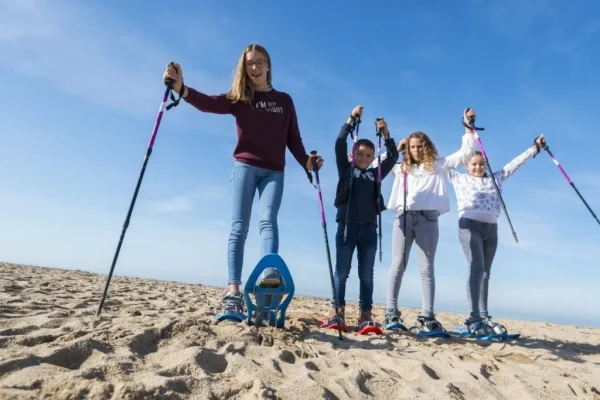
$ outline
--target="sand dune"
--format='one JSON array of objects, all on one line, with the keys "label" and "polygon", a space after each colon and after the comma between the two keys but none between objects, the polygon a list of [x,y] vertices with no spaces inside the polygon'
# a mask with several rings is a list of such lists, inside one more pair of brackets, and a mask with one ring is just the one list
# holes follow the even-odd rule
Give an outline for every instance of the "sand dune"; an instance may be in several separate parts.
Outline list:
[{"label": "sand dune", "polygon": [[[285,330],[252,327],[226,322],[216,324],[212,321],[224,289],[205,286],[117,277],[113,280],[104,312],[98,319],[95,313],[106,276],[82,272],[5,264],[0,265],[0,398],[5,399],[226,399],[600,399],[600,330],[554,324],[501,320],[507,327],[524,335],[521,339],[508,343],[493,343],[456,338],[421,339],[408,334],[390,334],[380,337],[346,334],[343,342],[338,341],[336,332],[319,329],[319,319],[327,312],[326,300],[296,297],[290,307]],[[448,328],[463,320],[462,315],[440,314],[439,318]],[[413,323],[417,311],[403,309],[405,321]],[[378,306],[375,317],[380,321],[384,310]]]}]

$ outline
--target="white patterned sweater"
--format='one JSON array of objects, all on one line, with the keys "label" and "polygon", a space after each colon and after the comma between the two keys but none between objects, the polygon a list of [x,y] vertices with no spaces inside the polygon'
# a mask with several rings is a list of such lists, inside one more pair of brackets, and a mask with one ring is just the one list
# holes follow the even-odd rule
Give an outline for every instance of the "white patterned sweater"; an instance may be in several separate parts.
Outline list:
[{"label": "white patterned sweater", "polygon": [[[453,170],[448,170],[448,178],[453,185],[457,200],[457,205],[459,217],[463,217],[486,223],[496,223],[500,213],[501,207],[492,178],[488,176],[484,177],[473,177],[467,174],[457,172]],[[494,173],[495,180],[500,191],[502,191],[502,184],[537,153],[536,147],[532,146],[518,156],[503,167],[503,169]]]}]

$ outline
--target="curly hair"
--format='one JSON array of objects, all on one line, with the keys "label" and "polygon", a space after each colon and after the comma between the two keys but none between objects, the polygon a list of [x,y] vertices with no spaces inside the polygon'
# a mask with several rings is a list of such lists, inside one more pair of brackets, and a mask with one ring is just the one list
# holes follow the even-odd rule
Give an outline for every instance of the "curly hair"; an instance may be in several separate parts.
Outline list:
[{"label": "curly hair", "polygon": [[412,133],[407,139],[406,144],[404,147],[405,155],[406,159],[406,163],[404,163],[404,167],[407,173],[411,172],[413,165],[417,163],[413,158],[410,150],[407,145],[410,145],[410,140],[414,138],[422,140],[424,145],[424,157],[423,162],[425,169],[431,172],[435,169],[434,163],[438,156],[438,152],[435,146],[429,137],[423,132],[419,131]]},{"label": "curly hair", "polygon": [[248,104],[252,101],[255,91],[253,86],[247,75],[246,68],[246,54],[252,51],[256,51],[260,53],[265,57],[269,70],[267,73],[267,83],[270,87],[272,80],[271,63],[271,59],[267,50],[262,46],[258,44],[248,44],[240,56],[236,68],[231,89],[227,96],[233,103],[240,101]]}]

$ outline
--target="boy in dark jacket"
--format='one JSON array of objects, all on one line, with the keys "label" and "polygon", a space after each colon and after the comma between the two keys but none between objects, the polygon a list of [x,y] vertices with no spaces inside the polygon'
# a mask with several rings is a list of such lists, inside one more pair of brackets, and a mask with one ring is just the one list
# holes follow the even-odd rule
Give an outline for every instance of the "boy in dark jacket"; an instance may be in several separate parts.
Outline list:
[{"label": "boy in dark jacket", "polygon": [[[325,322],[324,327],[329,327],[338,324],[345,327],[345,295],[346,283],[351,267],[351,263],[355,248],[357,249],[358,269],[360,283],[358,331],[369,325],[375,326],[371,314],[372,307],[374,266],[377,247],[377,216],[385,209],[384,202],[377,179],[377,168],[369,168],[375,157],[375,146],[369,139],[358,139],[355,153],[356,167],[352,167],[348,160],[347,136],[353,129],[354,122],[362,115],[363,106],[356,106],[348,119],[341,129],[335,144],[336,160],[339,178],[334,205],[337,209],[336,220],[338,227],[336,235],[336,261],[334,279],[341,322],[336,319],[335,302],[332,302],[333,307],[329,320]],[[387,155],[381,166],[382,180],[391,171],[399,157],[394,139],[390,137],[386,122],[381,117],[377,123],[377,128],[384,136]],[[346,209],[350,206],[349,221],[346,240],[343,239],[346,222]],[[349,182],[352,171],[354,173],[351,196],[349,196]]]}]

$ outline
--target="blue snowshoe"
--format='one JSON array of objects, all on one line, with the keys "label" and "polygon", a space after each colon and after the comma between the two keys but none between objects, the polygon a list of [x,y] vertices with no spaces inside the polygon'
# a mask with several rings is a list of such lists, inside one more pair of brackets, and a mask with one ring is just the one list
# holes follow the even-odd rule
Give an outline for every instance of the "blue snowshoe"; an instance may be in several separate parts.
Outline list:
[{"label": "blue snowshoe", "polygon": [[488,316],[482,321],[492,329],[495,334],[500,335],[501,340],[513,339],[517,339],[522,335],[519,333],[514,333],[510,334],[506,328],[501,324],[493,321],[491,316]]},{"label": "blue snowshoe", "polygon": [[283,328],[285,324],[285,314],[289,305],[292,300],[295,288],[294,283],[288,268],[283,259],[277,254],[272,253],[264,256],[258,263],[254,270],[249,277],[244,292],[248,311],[246,315],[248,325],[262,326],[267,325],[272,327]]},{"label": "blue snowshoe", "polygon": [[465,337],[469,338],[473,338],[481,340],[493,340],[502,341],[508,339],[513,339],[519,337],[521,334],[508,334],[505,327],[500,324],[493,322],[489,317],[481,320],[467,320],[464,324],[453,327],[452,331]]},{"label": "blue snowshoe", "polygon": [[443,328],[442,324],[433,317],[429,317],[420,315],[417,317],[417,321],[421,326],[414,326],[410,328],[410,331],[420,337],[440,337],[451,338],[450,334]]},{"label": "blue snowshoe", "polygon": [[384,318],[383,325],[386,330],[395,330],[408,331],[407,327],[403,323],[401,319],[401,313],[397,309],[391,308],[387,310]]}]

